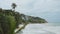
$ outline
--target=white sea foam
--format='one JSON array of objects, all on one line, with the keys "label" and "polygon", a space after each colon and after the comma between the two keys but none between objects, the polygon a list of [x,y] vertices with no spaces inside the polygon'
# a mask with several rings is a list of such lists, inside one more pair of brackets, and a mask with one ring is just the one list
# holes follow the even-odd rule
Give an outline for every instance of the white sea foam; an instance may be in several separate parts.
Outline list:
[{"label": "white sea foam", "polygon": [[60,26],[52,26],[54,25],[50,26],[52,25],[47,23],[45,24],[28,24],[25,29],[21,30],[24,32],[21,34],[60,34]]}]

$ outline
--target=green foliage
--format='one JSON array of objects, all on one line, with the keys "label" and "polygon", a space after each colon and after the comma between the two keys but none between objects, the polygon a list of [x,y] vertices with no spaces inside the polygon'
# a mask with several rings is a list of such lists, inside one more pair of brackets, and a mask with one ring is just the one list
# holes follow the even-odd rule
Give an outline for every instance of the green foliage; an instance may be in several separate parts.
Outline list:
[{"label": "green foliage", "polygon": [[0,8],[0,34],[14,34],[14,31],[16,27],[20,24],[21,20],[20,14],[17,12],[15,12],[11,10],[1,10]]},{"label": "green foliage", "polygon": [[10,27],[9,34],[14,34],[14,31],[16,27],[16,23],[14,17],[12,16],[7,16],[8,22],[10,23]]},{"label": "green foliage", "polygon": [[15,9],[13,10],[14,12],[17,5],[14,3],[12,3],[12,9]]},{"label": "green foliage", "polygon": [[29,16],[28,22],[33,23],[46,23],[47,21],[41,18],[37,17],[35,17]]},{"label": "green foliage", "polygon": [[15,20],[13,16],[4,16],[4,14],[2,15],[0,15],[0,34],[14,34],[14,29],[15,31],[16,24]]}]

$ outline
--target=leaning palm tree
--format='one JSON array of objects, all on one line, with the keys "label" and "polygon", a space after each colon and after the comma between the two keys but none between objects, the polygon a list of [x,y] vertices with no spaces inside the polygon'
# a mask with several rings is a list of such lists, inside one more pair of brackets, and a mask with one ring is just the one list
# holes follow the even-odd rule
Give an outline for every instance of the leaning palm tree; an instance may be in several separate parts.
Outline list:
[{"label": "leaning palm tree", "polygon": [[14,3],[12,3],[12,8],[14,12],[17,5]]}]

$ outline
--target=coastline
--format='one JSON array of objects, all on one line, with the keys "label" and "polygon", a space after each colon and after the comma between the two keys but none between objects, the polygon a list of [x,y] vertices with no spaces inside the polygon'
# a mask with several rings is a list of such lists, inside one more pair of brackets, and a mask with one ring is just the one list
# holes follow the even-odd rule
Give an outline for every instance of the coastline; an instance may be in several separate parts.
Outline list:
[{"label": "coastline", "polygon": [[27,24],[19,24],[19,27],[18,25],[19,28],[16,28],[14,32],[17,33],[23,29],[24,29]]},{"label": "coastline", "polygon": [[46,23],[31,23],[27,24],[19,24],[19,28],[15,29],[15,31],[13,32],[17,33],[26,27],[26,25],[33,24],[48,24]]},{"label": "coastline", "polygon": [[[25,27],[26,28],[22,30],[23,34],[33,34],[38,33],[41,34],[39,33],[44,34],[60,34],[60,26],[54,26],[47,23],[42,24],[38,24],[34,23],[36,24],[29,24]],[[20,34],[19,32],[18,34]]]}]

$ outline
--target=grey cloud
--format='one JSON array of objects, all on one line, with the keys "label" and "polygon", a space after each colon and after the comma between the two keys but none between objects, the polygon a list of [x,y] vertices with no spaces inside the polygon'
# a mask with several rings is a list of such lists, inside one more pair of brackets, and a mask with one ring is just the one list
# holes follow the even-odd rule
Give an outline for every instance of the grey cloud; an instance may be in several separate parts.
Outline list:
[{"label": "grey cloud", "polygon": [[[49,22],[52,21],[50,22],[54,22],[54,20],[57,22],[59,22],[60,19],[59,18],[60,16],[58,16],[60,13],[60,0],[1,0],[0,3],[0,7],[3,8],[8,8],[6,9],[11,8],[10,4],[11,6],[11,2],[12,4],[13,2],[17,4],[17,6],[16,10],[22,13],[35,16],[41,17],[45,19]],[[57,18],[58,21],[56,21]]]}]

